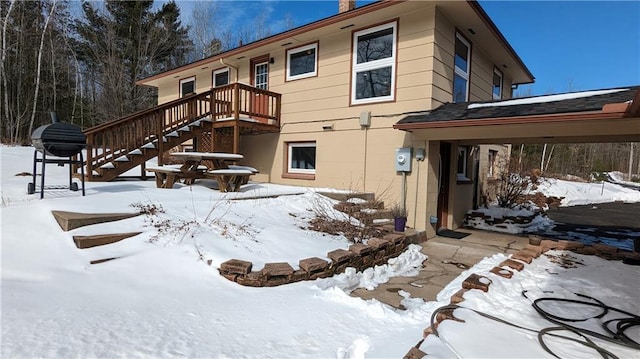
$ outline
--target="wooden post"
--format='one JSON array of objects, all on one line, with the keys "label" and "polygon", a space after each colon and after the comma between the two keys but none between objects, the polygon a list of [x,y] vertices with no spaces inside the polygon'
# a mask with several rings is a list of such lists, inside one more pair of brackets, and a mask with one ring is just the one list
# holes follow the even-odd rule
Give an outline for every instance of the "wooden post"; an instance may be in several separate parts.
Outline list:
[{"label": "wooden post", "polygon": [[239,138],[240,134],[239,123],[240,101],[240,90],[239,83],[235,83],[234,86],[234,127],[233,148],[233,152],[237,154],[239,151]]},{"label": "wooden post", "polygon": [[157,156],[158,160],[158,165],[162,166],[163,164],[164,145],[163,140],[163,136],[165,121],[165,110],[158,110],[161,112],[159,113],[156,112],[157,121],[156,119],[156,132],[158,147],[157,146],[158,152]]},{"label": "wooden post", "polygon": [[93,175],[93,146],[95,141],[94,140],[94,135],[92,132],[87,138],[87,157],[86,161],[87,165],[87,173],[86,173],[89,181],[92,181]]},{"label": "wooden post", "polygon": [[279,127],[280,126],[281,112],[281,94],[277,94],[276,99],[276,109],[275,113],[276,119],[276,123]]}]

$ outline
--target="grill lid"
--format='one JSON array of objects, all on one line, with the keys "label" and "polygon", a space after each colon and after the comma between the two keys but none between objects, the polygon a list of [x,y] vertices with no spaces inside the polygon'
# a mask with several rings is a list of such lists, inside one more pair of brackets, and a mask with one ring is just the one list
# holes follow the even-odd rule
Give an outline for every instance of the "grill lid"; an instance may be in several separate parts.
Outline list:
[{"label": "grill lid", "polygon": [[56,122],[48,125],[44,125],[39,127],[33,132],[31,137],[33,146],[39,151],[43,151],[50,155],[62,157],[67,157],[77,155],[86,145],[86,137],[82,131],[78,126],[72,124]]}]

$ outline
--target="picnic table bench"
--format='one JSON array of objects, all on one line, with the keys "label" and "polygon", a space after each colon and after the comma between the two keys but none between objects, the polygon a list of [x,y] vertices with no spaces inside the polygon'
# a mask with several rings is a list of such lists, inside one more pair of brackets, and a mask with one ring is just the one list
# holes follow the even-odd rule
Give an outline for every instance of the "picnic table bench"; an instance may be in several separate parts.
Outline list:
[{"label": "picnic table bench", "polygon": [[[229,164],[226,162],[234,162],[244,158],[241,154],[219,153],[195,152],[175,152],[170,155],[183,159],[183,164],[179,165],[167,165],[155,167],[147,167],[147,171],[155,173],[156,185],[159,188],[172,188],[175,183],[181,180],[186,184],[191,184],[197,179],[207,178],[216,180],[218,184],[218,189],[222,192],[234,192],[239,191],[241,185],[248,183],[249,177],[259,171],[252,167]],[[209,162],[209,166],[202,165]]]},{"label": "picnic table bench", "polygon": [[151,167],[147,167],[145,171],[154,172],[157,188],[172,188],[175,183],[181,180],[184,180],[185,184],[192,184],[195,179],[204,178],[204,172],[208,169],[204,166],[198,167],[197,170],[183,170],[180,165],[164,165],[166,166]]},{"label": "picnic table bench", "polygon": [[218,188],[220,192],[235,192],[239,191],[241,185],[247,183],[250,176],[254,174],[252,171],[245,169],[232,169],[220,169],[212,170],[205,172],[204,177],[216,180],[218,184]]}]

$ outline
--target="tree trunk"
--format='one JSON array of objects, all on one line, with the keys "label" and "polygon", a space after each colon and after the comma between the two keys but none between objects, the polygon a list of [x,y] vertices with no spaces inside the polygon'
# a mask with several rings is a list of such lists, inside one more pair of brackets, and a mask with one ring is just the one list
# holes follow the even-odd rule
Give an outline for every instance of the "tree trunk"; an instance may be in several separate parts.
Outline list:
[{"label": "tree trunk", "polygon": [[38,51],[38,56],[36,74],[36,81],[34,93],[33,104],[28,133],[32,133],[35,119],[39,89],[41,75],[40,71],[41,69],[42,55],[43,49],[47,28],[51,18],[53,17],[56,5],[56,0],[52,0],[51,9],[49,15],[46,19],[42,32],[40,43]]}]

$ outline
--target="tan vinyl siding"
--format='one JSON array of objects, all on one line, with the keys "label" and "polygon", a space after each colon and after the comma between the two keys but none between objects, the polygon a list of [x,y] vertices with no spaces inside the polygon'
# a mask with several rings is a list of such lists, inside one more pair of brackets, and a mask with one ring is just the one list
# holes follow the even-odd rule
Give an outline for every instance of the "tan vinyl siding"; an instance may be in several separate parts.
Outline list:
[{"label": "tan vinyl siding", "polygon": [[[421,163],[412,158],[412,172],[407,174],[406,192],[410,226],[427,230],[429,238],[435,231],[429,223],[429,216],[435,216],[438,197],[439,142],[407,132],[394,130],[392,126],[410,112],[426,111],[452,101],[454,46],[456,27],[465,32],[468,26],[452,22],[451,18],[463,18],[456,10],[472,11],[465,2],[440,3],[438,8],[431,2],[408,1],[328,26],[317,28],[240,52],[234,52],[223,60],[230,66],[229,81],[250,84],[251,59],[268,54],[274,60],[269,66],[268,90],[281,94],[281,128],[279,134],[241,135],[240,151],[245,157],[244,163],[261,171],[251,179],[258,181],[315,187],[328,187],[376,192],[382,201],[391,204],[399,202],[403,175],[394,171],[395,148],[409,147],[426,149],[428,159]],[[352,57],[353,33],[396,21],[395,96],[391,101],[351,105]],[[158,103],[176,99],[179,95],[179,80],[196,76],[196,93],[211,89],[213,70],[224,67],[217,59],[209,64],[169,73],[165,78],[154,80],[158,87]],[[492,80],[494,64],[475,42],[473,36],[465,33],[471,45],[470,74],[470,100],[488,100],[492,98]],[[303,179],[285,177],[287,142],[316,142],[316,174]],[[286,50],[317,42],[317,76],[285,81]],[[451,183],[448,227],[461,225],[461,219],[471,200],[474,185]],[[509,70],[500,68],[504,75],[503,98],[511,95]],[[361,112],[371,112],[371,126],[363,129],[358,122]],[[334,126],[331,130],[323,130],[328,125]],[[451,169],[456,168],[454,157]]]}]

